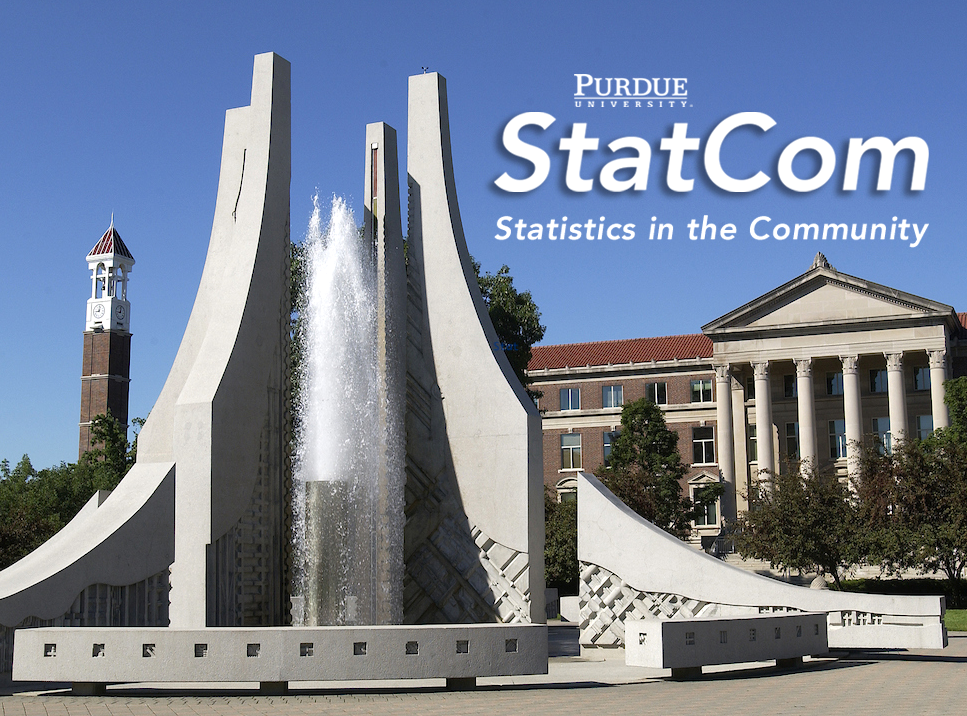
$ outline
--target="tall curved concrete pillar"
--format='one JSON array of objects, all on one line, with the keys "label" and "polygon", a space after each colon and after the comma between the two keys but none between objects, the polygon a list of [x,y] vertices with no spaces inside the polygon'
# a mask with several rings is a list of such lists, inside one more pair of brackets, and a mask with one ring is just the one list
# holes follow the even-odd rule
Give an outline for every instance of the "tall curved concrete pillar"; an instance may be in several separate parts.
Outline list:
[{"label": "tall curved concrete pillar", "polygon": [[[406,544],[407,574],[427,592],[426,609],[407,606],[406,620],[467,619],[490,610],[489,620],[544,622],[542,433],[540,414],[518,380],[501,348],[479,290],[462,229],[452,163],[445,78],[434,72],[410,77],[407,163],[409,187],[408,271],[411,289],[410,346],[407,361],[407,475],[408,510],[419,512],[420,491],[433,491],[449,474],[455,484],[455,510],[449,518],[439,519],[441,507],[423,510],[424,520],[408,517]],[[466,605],[449,613],[447,605],[429,605],[431,592],[440,591],[433,574],[443,570]],[[469,529],[475,554],[439,555],[437,536],[448,530],[450,544]],[[479,585],[472,589],[456,563],[464,561],[464,571],[472,558],[484,568]],[[415,439],[421,432],[431,439]]]},{"label": "tall curved concrete pillar", "polygon": [[934,429],[949,427],[949,415],[945,400],[945,394],[944,383],[947,375],[946,364],[946,352],[942,350],[928,351],[931,383],[931,399],[933,422]]},{"label": "tall curved concrete pillar", "polygon": [[797,370],[797,386],[799,430],[800,459],[803,464],[807,464],[814,470],[817,466],[817,457],[814,394],[811,358],[794,360]]},{"label": "tall curved concrete pillar", "polygon": [[[204,271],[185,333],[168,378],[139,436],[138,461],[112,493],[96,495],[68,526],[35,551],[0,574],[0,623],[10,628],[28,617],[83,626],[169,625],[179,627],[282,625],[287,615],[286,554],[288,547],[285,523],[288,436],[286,406],[289,311],[289,238],[290,110],[288,61],[270,53],[255,57],[251,105],[227,111],[215,214]],[[109,585],[125,595],[113,608],[91,616],[66,615],[88,592]]]},{"label": "tall curved concrete pillar", "polygon": [[848,475],[852,478],[858,476],[860,467],[860,457],[859,452],[863,436],[862,423],[861,390],[858,369],[858,356],[842,356],[844,401],[845,431]]},{"label": "tall curved concrete pillar", "polygon": [[403,419],[405,402],[405,362],[406,280],[399,192],[397,140],[396,130],[384,123],[373,123],[366,126],[366,185],[364,189],[364,229],[366,240],[374,249],[377,303],[377,361],[382,399],[379,408],[380,433],[385,441],[377,488],[378,517],[374,532],[370,537],[376,557],[375,573],[378,592],[371,610],[374,624],[398,624],[402,622],[404,490],[405,431]]}]

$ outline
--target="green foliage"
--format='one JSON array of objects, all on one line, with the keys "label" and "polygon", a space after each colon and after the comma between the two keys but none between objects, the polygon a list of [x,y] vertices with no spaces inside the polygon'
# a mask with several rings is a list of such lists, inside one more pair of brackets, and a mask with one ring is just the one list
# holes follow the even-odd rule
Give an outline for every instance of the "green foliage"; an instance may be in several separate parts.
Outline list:
[{"label": "green foliage", "polygon": [[557,502],[545,485],[545,582],[548,587],[555,587],[565,594],[576,594],[579,575],[579,567],[577,553],[577,502],[573,500]]},{"label": "green foliage", "polygon": [[955,379],[944,381],[945,402],[948,408],[950,425],[949,431],[954,439],[961,443],[967,443],[967,375]]},{"label": "green foliage", "polygon": [[[480,274],[480,263],[472,261],[480,290],[495,330],[510,364],[522,385],[526,388],[530,382],[525,372],[532,355],[531,347],[543,338],[546,329],[540,322],[540,312],[529,291],[519,292],[515,287],[507,265],[503,265],[496,274]],[[540,397],[539,393],[528,390],[530,397]]]},{"label": "green foliage", "polygon": [[598,468],[595,474],[600,476],[605,486],[634,511],[660,528],[682,539],[689,535],[696,508],[683,492],[681,483],[687,471],[677,450],[678,434],[667,428],[661,408],[645,399],[641,399],[623,406],[620,433],[612,442],[612,450],[608,465]]},{"label": "green foliage", "polygon": [[770,481],[763,484],[753,499],[750,511],[740,516],[734,530],[735,547],[743,557],[768,560],[773,567],[807,571],[821,571],[831,575],[839,585],[841,572],[854,562],[856,550],[853,539],[858,520],[848,487],[832,473],[805,471],[798,465],[791,465]]},{"label": "green foliage", "polygon": [[967,566],[967,443],[953,426],[948,430],[939,430],[927,439],[897,442],[889,454],[871,447],[864,450],[858,492],[866,542],[863,556],[869,561],[883,561],[890,572],[913,568],[923,572],[942,571],[951,580],[961,579]]},{"label": "green foliage", "polygon": [[[97,490],[114,488],[134,462],[136,445],[129,444],[122,428],[113,417],[100,415],[92,422],[92,436],[97,448],[87,453],[75,464],[62,463],[58,466],[36,471],[26,454],[12,471],[7,460],[0,461],[0,569],[7,567],[37,548],[69,522]],[[144,422],[136,419],[134,423],[139,426]]]}]

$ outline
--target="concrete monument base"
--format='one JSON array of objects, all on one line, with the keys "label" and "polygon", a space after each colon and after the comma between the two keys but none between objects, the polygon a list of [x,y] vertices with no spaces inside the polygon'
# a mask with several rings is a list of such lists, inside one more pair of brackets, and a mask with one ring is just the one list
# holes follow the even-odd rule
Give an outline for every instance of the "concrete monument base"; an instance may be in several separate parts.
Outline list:
[{"label": "concrete monument base", "polygon": [[43,628],[19,630],[16,634],[13,680],[71,682],[80,689],[94,694],[106,683],[133,682],[254,682],[283,689],[289,681],[332,681],[445,678],[450,688],[471,688],[476,677],[547,674],[547,625],[478,624],[414,626],[221,628],[189,629],[167,628]]}]

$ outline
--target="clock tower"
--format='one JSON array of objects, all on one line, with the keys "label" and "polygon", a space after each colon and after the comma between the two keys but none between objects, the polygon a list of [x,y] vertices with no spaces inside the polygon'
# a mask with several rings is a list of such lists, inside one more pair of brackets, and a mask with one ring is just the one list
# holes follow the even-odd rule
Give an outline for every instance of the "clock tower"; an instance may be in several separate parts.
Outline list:
[{"label": "clock tower", "polygon": [[92,275],[91,295],[87,302],[86,325],[84,334],[80,420],[79,457],[91,448],[90,423],[98,414],[111,414],[126,430],[128,422],[128,404],[130,357],[130,304],[127,298],[128,277],[135,260],[116,230],[112,216],[111,225],[86,257]]}]

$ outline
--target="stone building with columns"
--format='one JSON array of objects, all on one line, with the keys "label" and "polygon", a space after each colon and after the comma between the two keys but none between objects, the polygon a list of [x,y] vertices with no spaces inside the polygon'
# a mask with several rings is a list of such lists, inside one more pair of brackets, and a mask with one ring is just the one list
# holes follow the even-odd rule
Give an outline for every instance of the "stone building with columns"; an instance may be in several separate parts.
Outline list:
[{"label": "stone building with columns", "polygon": [[569,499],[578,468],[593,472],[606,461],[613,432],[620,428],[621,405],[645,396],[662,406],[667,424],[679,434],[679,450],[689,469],[683,489],[692,491],[709,482],[725,482],[727,494],[695,525],[695,538],[711,546],[725,520],[748,508],[748,492],[763,470],[780,470],[786,459],[807,461],[818,469],[833,469],[845,477],[856,470],[858,443],[876,438],[887,444],[892,440],[922,436],[949,423],[942,385],[947,378],[967,374],[967,332],[953,307],[839,272],[819,253],[806,273],[703,326],[702,334],[535,347],[529,371],[535,389],[542,391],[545,484],[563,499]]}]

